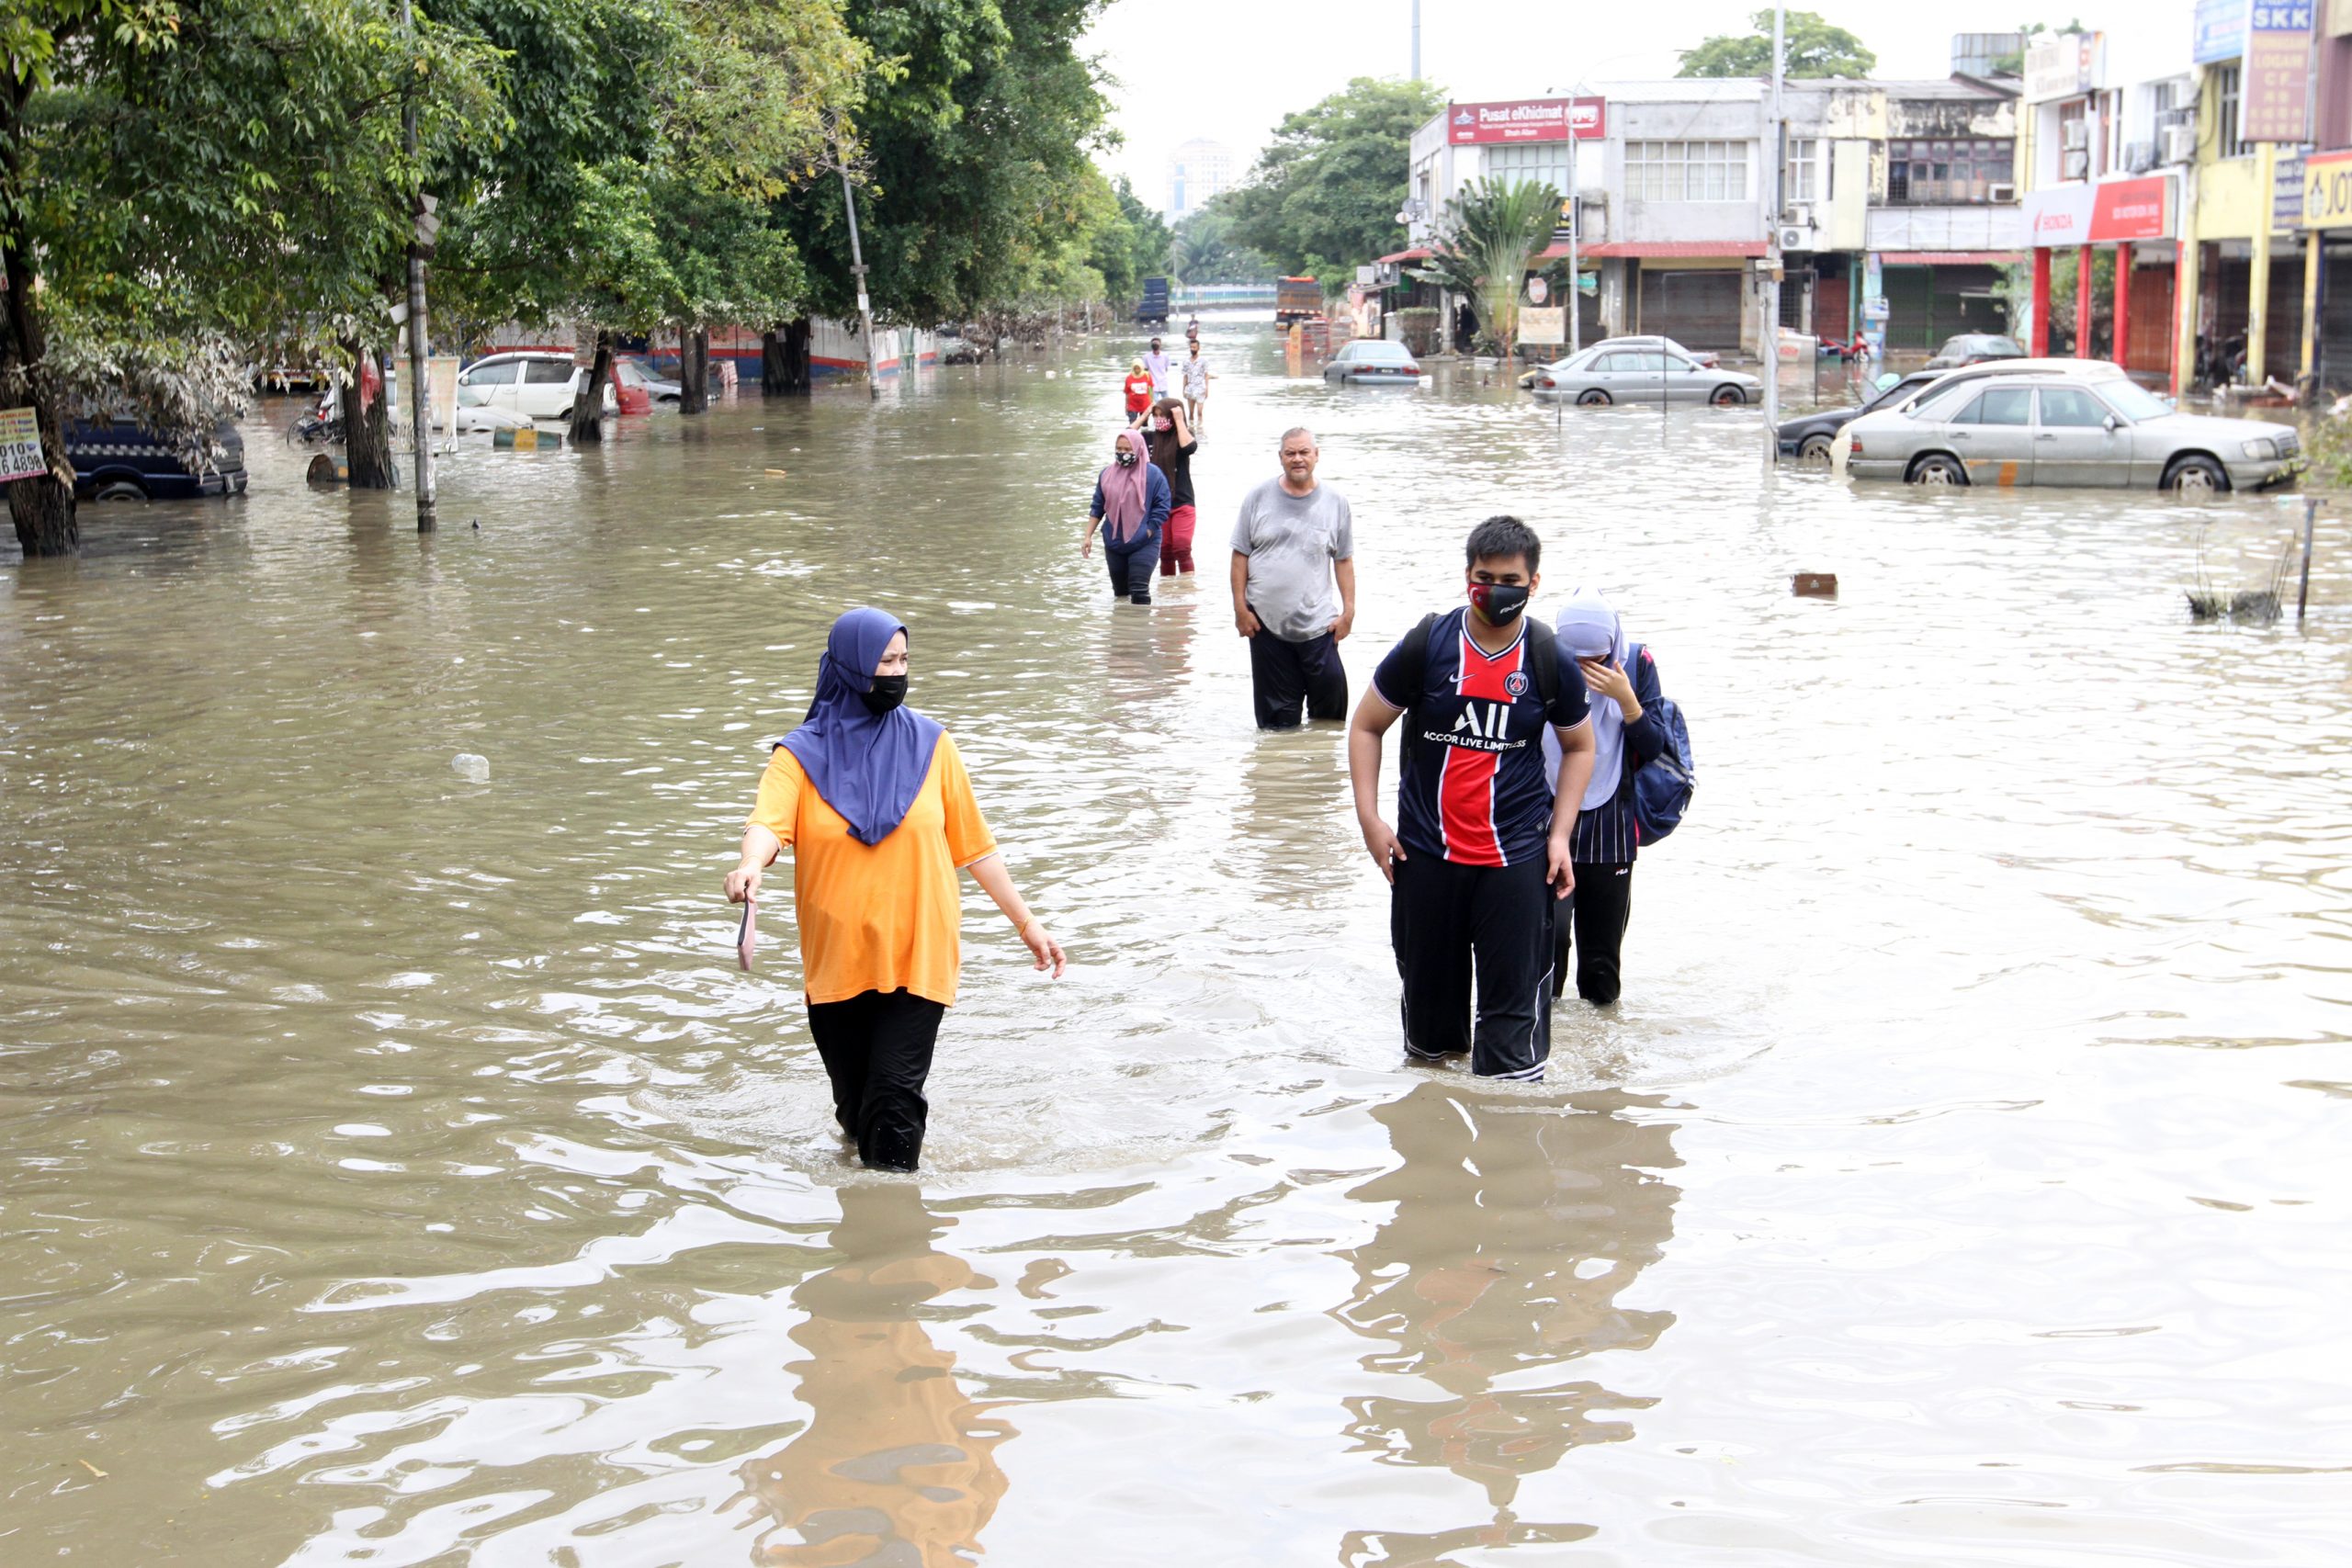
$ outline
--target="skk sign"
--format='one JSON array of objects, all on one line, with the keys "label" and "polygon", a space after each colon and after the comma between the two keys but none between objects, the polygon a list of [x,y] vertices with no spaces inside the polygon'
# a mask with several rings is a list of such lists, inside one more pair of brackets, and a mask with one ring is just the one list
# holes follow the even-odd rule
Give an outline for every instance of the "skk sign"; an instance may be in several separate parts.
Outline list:
[{"label": "skk sign", "polygon": [[1590,97],[1450,104],[1447,112],[1449,141],[1456,145],[1599,139],[1605,135],[1605,99]]}]

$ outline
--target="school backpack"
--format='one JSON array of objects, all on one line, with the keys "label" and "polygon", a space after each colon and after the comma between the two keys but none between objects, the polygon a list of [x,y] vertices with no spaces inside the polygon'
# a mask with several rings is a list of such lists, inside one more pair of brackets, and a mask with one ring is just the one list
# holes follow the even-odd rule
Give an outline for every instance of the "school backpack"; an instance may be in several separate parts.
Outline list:
[{"label": "school backpack", "polygon": [[[1661,694],[1654,708],[1666,736],[1666,750],[1633,774],[1631,805],[1637,827],[1637,842],[1645,845],[1668,837],[1681,822],[1695,791],[1695,769],[1687,721],[1678,703]],[[1645,650],[1642,644],[1630,644],[1627,649],[1627,665],[1637,665]]]}]

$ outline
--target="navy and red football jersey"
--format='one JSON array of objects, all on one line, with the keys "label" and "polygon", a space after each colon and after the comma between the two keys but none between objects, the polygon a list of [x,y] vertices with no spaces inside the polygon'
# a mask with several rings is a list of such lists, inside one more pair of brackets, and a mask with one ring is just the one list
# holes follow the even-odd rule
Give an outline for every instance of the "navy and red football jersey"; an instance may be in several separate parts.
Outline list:
[{"label": "navy and red football jersey", "polygon": [[1398,794],[1397,832],[1407,850],[1471,865],[1513,865],[1541,854],[1553,815],[1554,789],[1546,781],[1541,738],[1547,725],[1569,729],[1587,719],[1589,698],[1573,658],[1558,656],[1555,698],[1547,716],[1530,657],[1528,621],[1522,616],[1516,639],[1499,653],[1487,654],[1468,636],[1466,605],[1439,618],[1429,629],[1420,691],[1409,691],[1412,632],[1385,657],[1374,674],[1374,690],[1384,702],[1403,711],[1406,738]]}]

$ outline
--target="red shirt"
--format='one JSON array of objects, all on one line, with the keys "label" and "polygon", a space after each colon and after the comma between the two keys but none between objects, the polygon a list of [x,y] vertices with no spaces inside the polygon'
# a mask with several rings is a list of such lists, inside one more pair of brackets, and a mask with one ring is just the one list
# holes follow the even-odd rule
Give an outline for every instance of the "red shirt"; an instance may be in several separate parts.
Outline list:
[{"label": "red shirt", "polygon": [[1125,409],[1130,415],[1140,412],[1150,405],[1154,384],[1147,375],[1131,375],[1124,380]]}]

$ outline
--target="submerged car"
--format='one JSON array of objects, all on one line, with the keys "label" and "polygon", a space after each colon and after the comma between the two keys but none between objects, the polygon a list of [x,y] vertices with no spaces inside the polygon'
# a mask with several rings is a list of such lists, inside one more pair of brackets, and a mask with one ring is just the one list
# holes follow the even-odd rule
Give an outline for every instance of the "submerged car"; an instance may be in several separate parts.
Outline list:
[{"label": "submerged car", "polygon": [[2028,356],[2028,350],[2015,339],[1996,334],[1961,334],[1950,338],[1927,364],[1926,368],[1935,370],[1956,368],[2005,359],[2021,359]]},{"label": "submerged car", "polygon": [[2109,363],[2042,361],[2041,368],[1950,376],[1898,404],[1857,417],[1838,437],[1850,476],[1948,485],[1975,484],[2158,488],[2187,495],[2257,488],[2290,479],[2304,467],[2297,431],[2286,424],[2182,413]]},{"label": "submerged car", "polygon": [[1421,370],[1411,352],[1404,344],[1374,339],[1357,339],[1347,344],[1323,368],[1324,379],[1345,385],[1419,385]]},{"label": "submerged car", "polygon": [[[490,355],[464,368],[458,378],[458,400],[460,407],[483,407],[514,411],[533,421],[568,419],[577,392],[583,384],[588,368],[576,363],[570,354],[559,351],[516,351]],[[604,412],[609,416],[618,412],[618,399],[614,384],[608,379],[603,394]]]},{"label": "submerged car", "polygon": [[1899,378],[1871,395],[1864,403],[1851,408],[1820,411],[1784,421],[1778,426],[1778,444],[1781,456],[1814,462],[1826,462],[1830,458],[1833,440],[1845,425],[1864,413],[1895,405],[1942,378],[1942,372],[1922,370]]},{"label": "submerged car", "polygon": [[635,356],[616,356],[613,362],[614,374],[624,389],[643,391],[651,402],[675,404],[681,401],[683,389],[681,382],[659,375],[641,358]]},{"label": "submerged car", "polygon": [[1657,346],[1662,340],[1611,339],[1547,367],[1536,378],[1532,389],[1538,397],[1567,398],[1581,405],[1603,405],[1618,401],[1701,401],[1730,406],[1760,400],[1762,382],[1755,377],[1702,364],[1679,352]]},{"label": "submerged car", "polygon": [[209,465],[192,470],[174,444],[127,417],[72,422],[65,429],[66,454],[74,470],[76,497],[99,502],[126,502],[243,494],[248,481],[243,436],[232,423],[222,422],[214,436],[217,454]]}]

